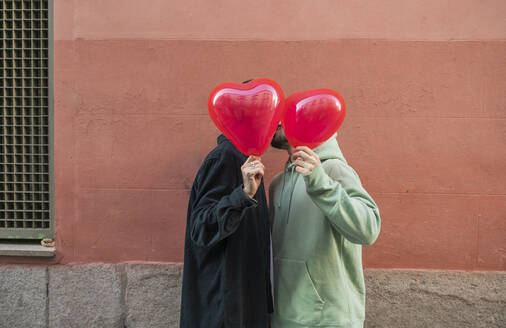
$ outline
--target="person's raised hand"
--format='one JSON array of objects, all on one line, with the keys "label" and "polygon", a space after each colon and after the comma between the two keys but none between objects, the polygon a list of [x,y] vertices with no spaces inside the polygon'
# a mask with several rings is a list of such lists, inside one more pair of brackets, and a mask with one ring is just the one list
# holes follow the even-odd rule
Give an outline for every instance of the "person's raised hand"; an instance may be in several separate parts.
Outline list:
[{"label": "person's raised hand", "polygon": [[299,173],[305,175],[310,174],[314,169],[316,167],[320,164],[320,159],[318,155],[314,151],[309,148],[305,146],[300,146],[295,148],[292,154],[291,159],[295,166],[295,170]]},{"label": "person's raised hand", "polygon": [[250,156],[242,166],[241,168],[243,180],[243,189],[246,194],[251,198],[253,198],[257,191],[261,183],[262,178],[264,174],[264,170],[265,168],[261,161],[261,158],[256,156]]}]

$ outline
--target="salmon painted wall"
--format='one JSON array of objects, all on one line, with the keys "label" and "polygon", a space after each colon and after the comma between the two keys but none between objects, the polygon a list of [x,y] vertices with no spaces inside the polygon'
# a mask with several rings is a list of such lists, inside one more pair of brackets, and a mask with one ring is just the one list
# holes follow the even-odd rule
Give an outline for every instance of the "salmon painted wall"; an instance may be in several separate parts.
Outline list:
[{"label": "salmon painted wall", "polygon": [[[182,262],[187,199],[196,171],[219,133],[207,116],[206,101],[211,88],[222,81],[239,81],[256,77],[269,77],[279,82],[287,94],[304,89],[326,87],[338,90],[348,103],[348,115],[338,135],[341,149],[381,208],[383,229],[375,245],[365,248],[365,265],[371,268],[454,269],[463,270],[506,270],[506,25],[504,1],[443,0],[335,1],[257,1],[249,4],[235,1],[96,0],[76,1],[55,0],[55,158],[57,258],[52,262],[64,263],[140,261]],[[264,158],[267,168],[267,183],[282,169],[286,154],[270,149]]]}]

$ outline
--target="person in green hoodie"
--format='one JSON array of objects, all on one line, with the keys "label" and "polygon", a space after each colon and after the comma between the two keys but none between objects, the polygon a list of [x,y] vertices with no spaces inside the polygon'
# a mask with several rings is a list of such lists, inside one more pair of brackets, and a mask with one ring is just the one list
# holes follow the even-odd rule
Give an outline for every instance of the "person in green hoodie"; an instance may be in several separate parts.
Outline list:
[{"label": "person in green hoodie", "polygon": [[289,158],[284,171],[275,177],[269,187],[270,215],[272,234],[274,270],[274,312],[271,318],[272,328],[328,327],[351,328],[363,327],[365,315],[365,289],[362,262],[362,245],[372,245],[378,236],[380,229],[380,217],[377,205],[363,187],[356,172],[348,165],[340,150],[335,135],[313,150],[306,147],[298,147],[294,150],[289,144],[280,126],[271,143],[273,147],[288,150]]}]

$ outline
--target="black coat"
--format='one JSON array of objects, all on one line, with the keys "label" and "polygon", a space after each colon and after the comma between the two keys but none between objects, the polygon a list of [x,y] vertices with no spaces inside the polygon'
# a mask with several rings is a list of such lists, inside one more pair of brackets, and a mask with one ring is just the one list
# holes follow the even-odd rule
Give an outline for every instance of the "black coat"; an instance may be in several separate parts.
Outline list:
[{"label": "black coat", "polygon": [[197,174],[191,192],[188,208],[185,242],[184,267],[180,326],[185,328],[260,327],[267,327],[268,313],[272,312],[272,300],[270,282],[270,234],[267,204],[263,181],[255,196],[255,200],[250,199],[243,191],[241,167],[247,158],[235,148],[229,140],[222,135],[218,139],[218,146],[207,156]]}]

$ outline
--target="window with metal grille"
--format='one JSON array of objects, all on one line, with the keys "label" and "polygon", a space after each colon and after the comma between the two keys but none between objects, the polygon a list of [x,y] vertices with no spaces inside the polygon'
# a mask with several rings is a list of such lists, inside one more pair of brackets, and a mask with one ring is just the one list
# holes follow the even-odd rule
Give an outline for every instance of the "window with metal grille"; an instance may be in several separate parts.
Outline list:
[{"label": "window with metal grille", "polygon": [[39,239],[53,237],[53,197],[52,114],[53,101],[52,72],[53,61],[52,36],[52,0],[0,0],[0,170],[0,238]]}]

